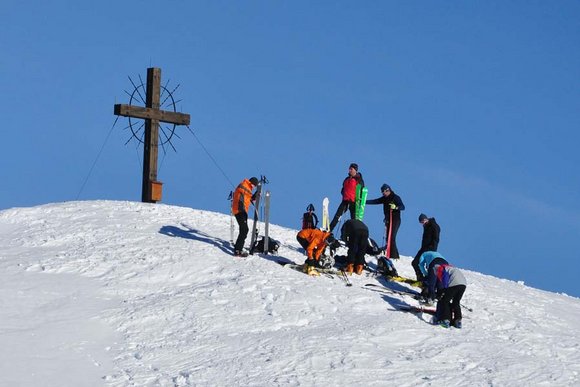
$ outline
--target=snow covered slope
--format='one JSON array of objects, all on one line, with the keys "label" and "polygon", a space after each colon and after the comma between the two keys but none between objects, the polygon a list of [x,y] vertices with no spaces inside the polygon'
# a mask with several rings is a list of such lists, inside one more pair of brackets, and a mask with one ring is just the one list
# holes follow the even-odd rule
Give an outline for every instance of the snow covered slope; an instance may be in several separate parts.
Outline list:
[{"label": "snow covered slope", "polygon": [[[278,257],[255,255],[243,260],[229,255],[229,216],[185,208],[129,202],[96,201],[52,204],[31,208],[16,208],[0,212],[0,386],[157,386],[308,385],[403,386],[428,385],[462,386],[501,385],[580,385],[580,299],[542,291],[507,280],[465,271],[469,284],[463,303],[474,311],[464,311],[464,329],[445,329],[430,325],[426,316],[396,311],[396,305],[416,305],[412,297],[380,294],[363,288],[365,283],[382,283],[377,278],[352,276],[353,287],[346,287],[339,278],[313,278],[279,265],[272,260],[283,258],[301,263],[304,258],[295,239],[296,231],[271,225],[271,235],[282,242]],[[413,277],[409,256],[395,262],[400,273]],[[550,270],[548,260],[545,268],[525,268],[531,270]],[[385,284],[396,289],[407,285]]]}]

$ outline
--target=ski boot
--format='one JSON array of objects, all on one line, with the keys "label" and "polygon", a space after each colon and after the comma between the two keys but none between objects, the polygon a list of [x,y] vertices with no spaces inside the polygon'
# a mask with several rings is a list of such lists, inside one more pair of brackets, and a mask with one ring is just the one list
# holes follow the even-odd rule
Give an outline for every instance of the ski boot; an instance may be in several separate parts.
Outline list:
[{"label": "ski boot", "polygon": [[449,328],[450,326],[450,321],[448,320],[440,320],[437,324],[443,328]]},{"label": "ski boot", "polygon": [[316,261],[311,259],[309,259],[305,261],[303,268],[303,272],[311,276],[319,276],[320,274],[316,269]]},{"label": "ski boot", "polygon": [[456,320],[453,325],[455,328],[460,329],[462,328],[462,323],[461,319],[457,320]]},{"label": "ski boot", "polygon": [[249,253],[245,250],[235,250],[234,252],[234,256],[237,257],[248,257]]},{"label": "ski boot", "polygon": [[352,264],[347,264],[344,270],[347,274],[352,275],[352,274],[354,270],[354,265]]},{"label": "ski boot", "polygon": [[354,271],[357,275],[361,275],[363,271],[363,265],[355,265],[354,270]]}]

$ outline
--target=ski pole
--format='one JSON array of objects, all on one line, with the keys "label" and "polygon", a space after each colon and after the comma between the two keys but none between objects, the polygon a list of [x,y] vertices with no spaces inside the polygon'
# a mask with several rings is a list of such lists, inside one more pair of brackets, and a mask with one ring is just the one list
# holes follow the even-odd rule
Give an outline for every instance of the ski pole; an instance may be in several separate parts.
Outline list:
[{"label": "ski pole", "polygon": [[387,258],[391,258],[390,255],[391,251],[391,247],[392,227],[392,213],[393,211],[394,210],[390,209],[389,217],[388,232],[387,243],[386,256]]},{"label": "ski pole", "polygon": [[473,312],[473,308],[468,307],[461,303],[462,304],[460,304],[462,308],[466,309],[470,312]]},{"label": "ski pole", "polygon": [[340,269],[340,271],[346,283],[346,286],[352,286],[352,284],[345,270],[344,269]]}]

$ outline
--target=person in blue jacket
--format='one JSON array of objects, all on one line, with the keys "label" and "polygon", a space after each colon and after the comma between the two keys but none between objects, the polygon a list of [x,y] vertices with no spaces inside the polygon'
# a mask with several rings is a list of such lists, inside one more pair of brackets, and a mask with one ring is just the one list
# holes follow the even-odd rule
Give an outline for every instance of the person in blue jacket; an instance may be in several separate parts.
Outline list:
[{"label": "person in blue jacket", "polygon": [[446,328],[452,325],[457,328],[462,328],[462,321],[461,300],[466,289],[467,283],[466,278],[460,270],[449,264],[438,252],[426,252],[421,257],[420,268],[426,279],[426,286],[428,290],[428,298],[432,300],[438,299],[434,322]]},{"label": "person in blue jacket", "polygon": [[441,264],[448,264],[444,257],[439,253],[435,251],[427,251],[422,253],[419,260],[418,267],[420,271],[424,278],[426,278],[428,273],[430,272],[434,264],[440,263]]},{"label": "person in blue jacket", "polygon": [[429,297],[429,290],[427,280],[427,275],[432,269],[434,264],[448,264],[447,260],[439,253],[435,251],[426,251],[420,255],[419,261],[417,267],[421,274],[422,290],[421,295],[427,304],[431,304],[435,301],[435,297]]}]

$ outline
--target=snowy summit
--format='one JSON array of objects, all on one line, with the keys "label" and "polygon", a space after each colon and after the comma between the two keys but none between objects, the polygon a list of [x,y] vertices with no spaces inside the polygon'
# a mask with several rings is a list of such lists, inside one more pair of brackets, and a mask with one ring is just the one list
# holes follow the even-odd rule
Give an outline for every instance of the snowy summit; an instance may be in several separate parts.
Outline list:
[{"label": "snowy summit", "polygon": [[[340,278],[311,277],[278,264],[277,259],[301,263],[306,259],[295,237],[298,231],[271,225],[271,236],[282,243],[276,256],[257,254],[244,259],[231,257],[229,215],[172,206],[129,202],[93,201],[51,204],[30,208],[17,208],[0,211],[0,272],[2,287],[0,317],[1,386],[343,386],[427,385],[450,386],[580,386],[580,299],[535,289],[519,283],[464,270],[469,285],[462,301],[464,308],[463,329],[445,329],[428,323],[431,316],[400,311],[401,306],[418,304],[412,297],[385,290],[408,290],[410,285],[389,282],[371,275],[351,276],[352,286],[348,288]],[[414,278],[410,257],[405,256],[395,263],[400,274]],[[547,260],[544,266],[527,270],[551,270]]]}]

